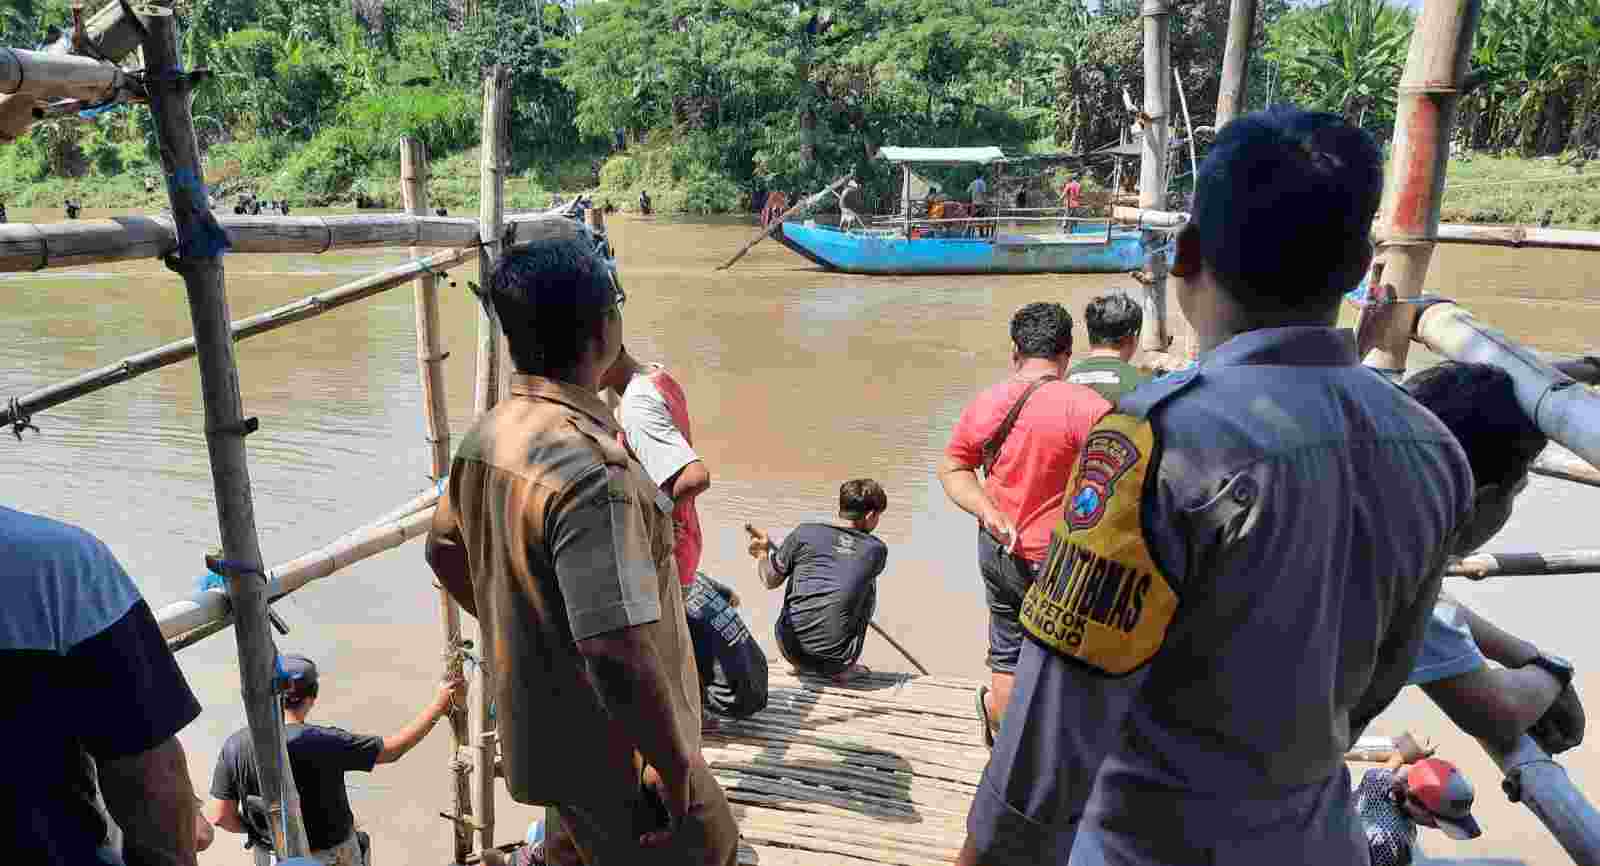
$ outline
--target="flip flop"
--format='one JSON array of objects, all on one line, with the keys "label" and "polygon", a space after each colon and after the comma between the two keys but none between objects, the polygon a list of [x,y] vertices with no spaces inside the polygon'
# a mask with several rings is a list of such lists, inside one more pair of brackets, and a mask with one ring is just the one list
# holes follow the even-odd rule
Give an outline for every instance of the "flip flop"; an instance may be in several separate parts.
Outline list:
[{"label": "flip flop", "polygon": [[994,744],[994,734],[986,702],[986,698],[989,692],[989,686],[981,685],[975,690],[976,702],[976,711],[982,725],[984,745],[992,750]]}]

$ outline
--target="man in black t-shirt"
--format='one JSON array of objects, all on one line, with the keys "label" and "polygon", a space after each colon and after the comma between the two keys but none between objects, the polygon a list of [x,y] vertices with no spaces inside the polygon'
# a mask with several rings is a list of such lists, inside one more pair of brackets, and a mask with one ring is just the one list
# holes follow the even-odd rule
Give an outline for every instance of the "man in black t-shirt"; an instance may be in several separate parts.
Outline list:
[{"label": "man in black t-shirt", "polygon": [[[418,717],[396,734],[386,737],[353,734],[339,728],[307,724],[305,720],[315,705],[319,691],[318,671],[313,662],[302,655],[282,656],[287,749],[312,856],[326,866],[364,866],[368,859],[359,841],[344,782],[346,771],[370,772],[376,765],[397,761],[427,735],[438,720],[464,695],[465,681],[442,682],[433,701]],[[258,832],[248,827],[240,804],[262,794],[248,727],[230,736],[221,750],[213,776],[209,820],[218,827],[233,833],[250,833],[254,842]]]},{"label": "man in black t-shirt", "polygon": [[746,524],[751,540],[749,553],[758,560],[759,575],[770,590],[789,582],[775,628],[780,651],[799,672],[832,677],[840,682],[868,671],[857,662],[863,649],[865,632],[875,608],[877,579],[885,567],[888,547],[872,534],[888,502],[882,486],[867,478],[841,484],[837,522],[800,524],[780,545],[774,545],[764,532]]}]

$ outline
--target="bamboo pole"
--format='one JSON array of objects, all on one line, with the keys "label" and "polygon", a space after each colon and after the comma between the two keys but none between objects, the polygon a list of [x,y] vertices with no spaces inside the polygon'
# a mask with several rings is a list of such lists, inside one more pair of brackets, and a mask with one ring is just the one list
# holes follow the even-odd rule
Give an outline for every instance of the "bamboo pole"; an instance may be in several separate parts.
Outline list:
[{"label": "bamboo pole", "polygon": [[1538,457],[1530,467],[1530,471],[1543,476],[1559,478],[1587,485],[1600,487],[1600,468],[1577,460],[1562,459],[1545,452]]},{"label": "bamboo pole", "polygon": [[1544,554],[1535,552],[1521,553],[1477,554],[1463,557],[1447,566],[1446,575],[1481,580],[1487,577],[1600,573],[1600,550],[1577,550]]},{"label": "bamboo pole", "polygon": [[[424,509],[396,520],[368,526],[348,534],[324,546],[276,566],[268,572],[264,587],[264,598],[274,602],[345,568],[398,546],[426,532],[432,524],[434,505]],[[233,608],[226,593],[216,590],[203,590],[163,607],[155,614],[163,635],[174,649],[181,649],[234,623]]]},{"label": "bamboo pole", "polygon": [[1574,784],[1563,767],[1558,764],[1527,735],[1523,735],[1511,752],[1501,753],[1485,744],[1486,751],[1506,775],[1503,785],[1512,800],[1524,803],[1541,821],[1578,865],[1585,866],[1600,864],[1600,814]]},{"label": "bamboo pole", "polygon": [[[479,241],[477,220],[392,214],[365,216],[292,217],[230,216],[214,220],[227,234],[231,253],[319,253],[362,248],[418,246],[437,248],[475,247]],[[178,241],[175,224],[169,215],[151,217],[127,216],[101,220],[82,220],[38,224],[16,223],[0,224],[0,272],[21,272],[162,257],[175,251]]]},{"label": "bamboo pole", "polygon": [[177,50],[177,22],[171,9],[141,5],[139,19],[145,31],[143,43],[150,103],[179,241],[177,253],[166,262],[183,277],[189,297],[205,404],[206,436],[216,495],[228,592],[239,624],[235,630],[243,695],[263,798],[274,812],[275,846],[280,856],[305,856],[309,849],[288,763],[284,759],[284,738],[276,685],[276,653],[269,626],[261,554],[256,531],[244,438],[255,427],[244,419],[221,257],[227,239],[210,213],[191,112],[193,77],[183,73]]},{"label": "bamboo pole", "polygon": [[[106,4],[85,23],[85,35],[99,54],[115,63],[139,47],[140,33],[136,19],[126,14],[121,3],[112,2]],[[18,95],[10,96],[0,95],[0,143],[12,141],[30,128],[34,121],[33,112],[36,100],[33,96]],[[73,33],[68,33],[44,50],[53,55],[66,55],[74,52]],[[157,5],[171,5],[165,1]]]},{"label": "bamboo pole", "polygon": [[1190,215],[1186,213],[1160,210],[1149,210],[1133,207],[1117,206],[1112,209],[1113,219],[1118,222],[1129,223],[1141,229],[1180,229],[1188,223]]},{"label": "bamboo pole", "polygon": [[[440,341],[437,279],[430,274],[417,278],[414,296],[418,366],[422,391],[426,438],[430,447],[430,477],[439,485],[449,472],[451,456],[448,410],[442,367],[444,357]],[[472,852],[472,831],[464,820],[472,817],[470,766],[455,758],[469,737],[467,705],[464,700],[453,704],[447,716],[452,736],[450,771],[454,821],[452,825],[453,863],[463,863]],[[402,197],[406,210],[415,216],[428,213],[428,164],[425,146],[417,139],[403,138],[400,145]],[[441,621],[445,642],[444,679],[451,680],[463,677],[463,649],[460,607],[442,586],[439,590]]]},{"label": "bamboo pole", "polygon": [[1219,130],[1239,114],[1246,100],[1250,51],[1256,12],[1256,0],[1231,0],[1229,20],[1221,78],[1221,82],[1213,127]]},{"label": "bamboo pole", "polygon": [[[1420,296],[1439,230],[1439,217],[1451,129],[1481,7],[1481,0],[1426,0],[1416,25],[1399,87],[1393,154],[1377,226],[1384,282],[1394,286],[1396,299],[1404,300]],[[1416,314],[1416,305],[1401,304],[1390,307],[1382,322],[1379,341],[1365,359],[1366,364],[1396,378],[1403,374]]]},{"label": "bamboo pole", "polygon": [[[404,284],[424,273],[434,273],[458,264],[470,255],[470,250],[461,249],[443,252],[431,257],[399,266],[234,322],[229,325],[236,342],[323,314]],[[33,414],[195,356],[197,352],[197,338],[187,338],[126,357],[119,361],[88,371],[63,382],[39,389],[0,407],[0,425],[9,424]]]},{"label": "bamboo pole", "polygon": [[1467,310],[1453,303],[1442,302],[1429,306],[1417,322],[1417,338],[1435,352],[1457,361],[1493,364],[1505,370],[1513,380],[1517,401],[1533,422],[1551,439],[1572,451],[1592,466],[1600,465],[1600,395],[1563,374],[1537,355],[1500,332],[1480,322]]},{"label": "bamboo pole", "polygon": [[126,82],[123,72],[116,65],[85,57],[0,47],[0,95],[13,96],[36,100],[51,99],[70,99],[96,103],[114,99]]},{"label": "bamboo pole", "polygon": [[869,619],[869,626],[889,643],[921,673],[926,675],[930,672],[896,640],[884,630],[874,621]]},{"label": "bamboo pole", "polygon": [[1492,226],[1440,224],[1435,242],[1499,246],[1536,249],[1561,249],[1591,251],[1600,250],[1600,232],[1515,226]]},{"label": "bamboo pole", "polygon": [[[717,270],[724,270],[729,268],[774,231],[778,230],[789,217],[799,212],[815,207],[824,197],[833,193],[852,178],[854,174],[847,174],[840,177],[824,189],[804,199],[792,206],[781,215],[766,226],[737,252],[725,262],[717,267]],[[907,220],[909,216],[909,208],[907,208]]]},{"label": "bamboo pole", "polygon": [[[1168,81],[1170,77],[1170,24],[1171,0],[1143,0],[1141,11],[1144,41],[1144,125],[1140,175],[1139,208],[1153,210],[1166,207],[1167,180],[1165,175],[1169,133]],[[1141,349],[1152,352],[1164,352],[1171,342],[1167,317],[1166,287],[1167,279],[1166,238],[1146,229],[1141,241],[1149,252],[1147,265],[1151,279],[1144,287]]]}]

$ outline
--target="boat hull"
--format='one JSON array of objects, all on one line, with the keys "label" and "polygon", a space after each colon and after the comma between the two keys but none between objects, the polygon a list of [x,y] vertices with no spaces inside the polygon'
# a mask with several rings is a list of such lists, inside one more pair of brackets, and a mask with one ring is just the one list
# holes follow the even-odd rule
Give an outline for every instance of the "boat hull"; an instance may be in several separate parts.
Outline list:
[{"label": "boat hull", "polygon": [[776,235],[786,247],[827,269],[849,273],[897,275],[934,274],[1116,273],[1140,269],[1146,261],[1137,231],[1113,230],[1108,244],[1083,240],[1057,241],[1033,238],[1002,238],[997,241],[973,238],[897,238],[842,232],[832,227],[789,222],[782,225]]}]

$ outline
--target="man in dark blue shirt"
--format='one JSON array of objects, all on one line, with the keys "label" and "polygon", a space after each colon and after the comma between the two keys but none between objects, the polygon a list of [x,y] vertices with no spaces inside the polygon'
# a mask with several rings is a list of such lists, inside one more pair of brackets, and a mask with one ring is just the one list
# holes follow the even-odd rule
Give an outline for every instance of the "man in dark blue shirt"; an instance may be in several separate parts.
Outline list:
[{"label": "man in dark blue shirt", "polygon": [[875,607],[877,579],[885,567],[888,547],[872,533],[887,505],[886,495],[879,483],[865,478],[841,484],[838,519],[835,523],[802,523],[779,545],[774,545],[765,533],[747,524],[746,528],[751,537],[750,554],[757,559],[760,576],[770,590],[789,583],[776,625],[776,635],[780,651],[799,672],[844,679],[867,672],[857,661],[863,649],[865,632]]},{"label": "man in dark blue shirt", "polygon": [[[6,863],[137,865],[196,864],[194,797],[178,732],[197,716],[201,709],[167,647],[154,616],[135,585],[105,545],[83,529],[0,506],[0,562],[6,563],[4,603],[0,605],[0,675],[13,695],[0,712],[0,740],[10,745],[9,782],[0,787],[0,850]],[[112,847],[106,818],[96,804],[97,787],[124,838],[120,853]]]},{"label": "man in dark blue shirt", "polygon": [[[371,772],[375,765],[395,762],[421,741],[464,692],[464,681],[442,683],[433,701],[417,718],[399,732],[388,737],[356,735],[342,729],[305,723],[320,693],[317,667],[312,661],[298,654],[281,658],[285,687],[286,743],[312,856],[327,866],[363,866],[368,860],[355,832],[355,823],[344,782],[345,772]],[[249,728],[236,732],[224,743],[213,776],[209,819],[217,826],[234,833],[250,833],[240,807],[248,798],[259,797],[261,792]]]}]

